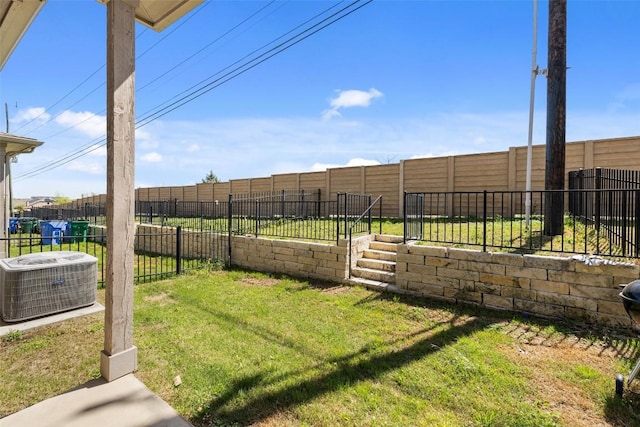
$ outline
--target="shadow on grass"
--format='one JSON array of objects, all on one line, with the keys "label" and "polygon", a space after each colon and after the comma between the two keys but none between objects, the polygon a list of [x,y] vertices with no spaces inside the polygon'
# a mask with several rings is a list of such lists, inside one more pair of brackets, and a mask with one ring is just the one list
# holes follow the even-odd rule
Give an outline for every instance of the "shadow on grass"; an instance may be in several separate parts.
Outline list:
[{"label": "shadow on grass", "polygon": [[[622,398],[618,397],[614,392],[614,378],[612,378],[611,385],[611,395],[605,398],[604,413],[606,418],[612,425],[620,427],[636,427],[640,425],[640,394],[636,391],[625,391]],[[626,385],[626,373],[625,375],[625,387]]]},{"label": "shadow on grass", "polygon": [[[281,412],[285,412],[298,405],[304,404],[324,395],[358,383],[376,379],[388,372],[398,369],[438,351],[444,347],[487,326],[486,321],[471,317],[466,323],[437,332],[403,349],[373,354],[365,348],[351,354],[328,361],[333,367],[329,372],[280,388],[273,382],[286,380],[286,377],[265,381],[260,376],[252,375],[230,384],[226,393],[210,402],[198,418],[192,420],[198,425],[249,425],[269,418]],[[261,387],[264,392],[240,402],[237,406],[227,407],[229,402],[244,395],[247,389]],[[296,376],[292,372],[289,377]]]}]

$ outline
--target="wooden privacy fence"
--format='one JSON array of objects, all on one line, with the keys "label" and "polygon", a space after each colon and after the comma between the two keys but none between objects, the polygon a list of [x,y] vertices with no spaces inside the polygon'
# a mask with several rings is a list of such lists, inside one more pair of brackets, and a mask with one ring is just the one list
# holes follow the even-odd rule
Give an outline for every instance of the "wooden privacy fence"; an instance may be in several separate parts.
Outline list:
[{"label": "wooden privacy fence", "polygon": [[[323,200],[335,200],[338,193],[352,193],[382,195],[384,202],[382,215],[386,217],[404,217],[403,192],[525,191],[526,174],[527,146],[511,147],[508,151],[402,160],[398,163],[369,166],[331,168],[321,172],[294,173],[233,180],[219,183],[201,183],[188,186],[173,186],[136,189],[136,200],[143,201],[220,202],[227,200],[230,194],[252,194],[279,191],[298,191],[302,189],[319,189]],[[604,168],[638,170],[640,165],[637,154],[640,150],[640,136],[566,143],[566,171],[599,167]],[[535,145],[532,151],[532,190],[544,190],[545,145]],[[99,195],[75,200],[72,205],[97,204],[105,201],[107,196]]]}]

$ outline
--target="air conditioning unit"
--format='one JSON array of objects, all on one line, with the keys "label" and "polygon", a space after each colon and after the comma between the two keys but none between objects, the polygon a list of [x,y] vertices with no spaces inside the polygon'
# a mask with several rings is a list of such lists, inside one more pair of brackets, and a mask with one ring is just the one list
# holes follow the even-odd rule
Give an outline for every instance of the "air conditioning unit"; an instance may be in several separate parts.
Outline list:
[{"label": "air conditioning unit", "polygon": [[58,252],[34,253],[12,258],[0,259],[0,313],[3,320],[7,322],[16,322],[57,313],[73,309],[91,305],[96,302],[97,284],[97,258],[81,252],[65,251]]}]

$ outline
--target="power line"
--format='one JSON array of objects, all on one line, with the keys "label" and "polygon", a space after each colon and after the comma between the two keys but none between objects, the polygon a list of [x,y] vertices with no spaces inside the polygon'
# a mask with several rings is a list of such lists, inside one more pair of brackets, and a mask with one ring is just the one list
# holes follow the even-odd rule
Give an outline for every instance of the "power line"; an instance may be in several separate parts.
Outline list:
[{"label": "power line", "polygon": [[[39,114],[20,126],[16,131],[22,129],[30,124],[58,105],[86,83],[94,76],[105,68],[107,64],[103,64],[82,81],[53,104],[46,108]],[[206,2],[200,7],[165,34],[163,37],[136,57],[137,61],[153,49],[208,6],[211,2]],[[104,82],[94,88],[74,103],[66,107],[59,113],[51,117],[47,120],[25,134],[25,136],[31,134],[38,129],[54,120],[66,111],[70,109],[85,99],[99,89],[105,86]],[[89,119],[86,119],[74,125],[69,127],[62,131],[48,137],[56,136],[69,130],[84,122]],[[141,37],[148,31],[148,27],[144,27],[143,31],[135,37],[137,41]]]},{"label": "power line", "polygon": [[[179,25],[175,26],[172,30],[165,34],[159,41],[155,43],[139,55],[137,56],[136,61],[142,57],[165,40],[178,29],[208,6],[212,2],[208,2],[199,8],[186,19],[181,21]],[[25,173],[22,176],[33,173],[40,170],[49,170],[49,165],[68,158],[75,158],[76,155],[83,152],[94,144],[93,140],[90,144],[86,144],[73,151],[66,154],[63,158],[47,164],[42,165]],[[42,139],[48,139],[59,135],[77,127],[100,114],[105,113],[107,109],[104,109],[99,112],[92,114],[81,121],[58,132],[48,136]],[[103,82],[73,104],[47,121],[31,131],[32,132],[50,122],[86,98],[97,90],[105,86],[106,83]],[[262,11],[275,2],[274,0],[251,15],[249,18],[245,19],[224,34],[226,35]],[[101,69],[105,67],[105,64],[60,100],[53,105],[56,105],[78,88]],[[215,40],[179,64],[180,65],[192,58],[217,41],[222,37]],[[177,65],[159,76],[156,80],[164,76],[177,67]],[[136,90],[136,94],[140,92],[150,83]],[[23,127],[44,114],[46,110],[38,116],[27,123]],[[142,34],[136,37],[137,40],[147,30],[146,27]]]},{"label": "power line", "polygon": [[[352,8],[363,0],[356,0],[347,6],[307,28],[274,47],[252,59],[242,64],[218,78],[205,84],[166,106],[136,121],[136,130],[193,101],[214,89],[232,80],[303,41],[348,16],[372,2],[374,0],[368,0],[354,8]],[[36,176],[68,163],[106,145],[106,138],[102,138],[96,142],[92,142],[88,147],[94,147],[89,150],[86,148],[79,150],[51,163],[16,177],[15,180],[21,180]],[[322,15],[337,6],[333,5],[315,17]],[[189,90],[203,83],[209,79],[206,79],[188,89]],[[273,41],[252,52],[254,53],[274,42]],[[221,73],[221,70],[208,78],[212,78]],[[281,39],[284,35],[275,39],[275,41]],[[285,34],[289,34],[294,30],[290,30]],[[225,70],[231,66],[227,66],[222,70]]]},{"label": "power line", "polygon": [[[161,117],[190,102],[259,65],[276,55],[283,52],[325,28],[342,19],[373,1],[369,0],[356,8],[349,11],[323,26],[308,34],[298,40],[294,40],[316,27],[327,21],[361,1],[357,0],[344,8],[306,29],[276,46],[237,67],[218,78],[183,96],[167,106],[159,109],[155,112],[138,120],[138,123],[143,122],[135,127],[139,128]],[[209,79],[219,74],[219,72],[209,77]],[[259,59],[266,55],[265,59]],[[206,79],[198,83],[203,83]]]}]

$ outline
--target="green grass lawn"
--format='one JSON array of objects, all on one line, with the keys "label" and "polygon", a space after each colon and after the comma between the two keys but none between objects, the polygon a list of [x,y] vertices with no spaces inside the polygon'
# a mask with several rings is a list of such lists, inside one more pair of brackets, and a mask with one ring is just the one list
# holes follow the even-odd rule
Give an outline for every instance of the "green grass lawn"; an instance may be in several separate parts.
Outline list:
[{"label": "green grass lawn", "polygon": [[[381,294],[362,289],[241,271],[203,271],[168,280],[135,286],[135,343],[138,347],[139,369],[136,376],[196,426],[248,425],[287,426],[547,426],[640,425],[638,395],[628,392],[622,400],[614,398],[614,379],[617,371],[627,375],[640,351],[635,340],[621,336],[616,338],[575,326],[561,326],[474,308],[435,304],[424,300]],[[99,376],[99,353],[103,345],[103,316],[94,315],[24,333],[11,334],[0,341],[0,417]],[[174,387],[176,377],[181,376],[181,385]]]}]

